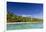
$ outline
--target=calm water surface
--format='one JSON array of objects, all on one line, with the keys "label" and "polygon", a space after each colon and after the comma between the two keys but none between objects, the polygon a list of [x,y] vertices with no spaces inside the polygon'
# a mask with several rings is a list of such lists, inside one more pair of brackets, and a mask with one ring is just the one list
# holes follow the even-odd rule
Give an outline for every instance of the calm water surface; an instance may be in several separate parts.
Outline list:
[{"label": "calm water surface", "polygon": [[27,23],[23,24],[7,24],[7,30],[11,30],[22,29],[39,29],[43,28],[43,23],[32,23],[34,24],[30,23],[26,24]]}]

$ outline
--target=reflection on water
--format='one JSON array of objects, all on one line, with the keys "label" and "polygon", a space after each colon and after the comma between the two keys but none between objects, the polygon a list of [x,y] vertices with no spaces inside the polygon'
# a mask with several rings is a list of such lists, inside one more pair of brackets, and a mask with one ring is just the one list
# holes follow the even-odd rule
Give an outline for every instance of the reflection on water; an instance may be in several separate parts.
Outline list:
[{"label": "reflection on water", "polygon": [[31,24],[33,23],[29,23],[27,24],[7,24],[7,30],[11,30],[22,29],[38,29],[41,28],[39,29],[43,28],[43,23],[35,23]]}]

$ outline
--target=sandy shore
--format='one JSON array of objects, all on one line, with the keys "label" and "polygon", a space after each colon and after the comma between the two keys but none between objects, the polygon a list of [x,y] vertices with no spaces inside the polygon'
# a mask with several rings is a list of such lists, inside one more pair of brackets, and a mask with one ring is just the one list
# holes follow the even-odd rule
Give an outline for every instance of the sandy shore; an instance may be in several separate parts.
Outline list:
[{"label": "sandy shore", "polygon": [[6,23],[9,24],[22,24],[27,23],[25,24],[30,23],[42,23],[40,22],[14,22],[12,23]]}]

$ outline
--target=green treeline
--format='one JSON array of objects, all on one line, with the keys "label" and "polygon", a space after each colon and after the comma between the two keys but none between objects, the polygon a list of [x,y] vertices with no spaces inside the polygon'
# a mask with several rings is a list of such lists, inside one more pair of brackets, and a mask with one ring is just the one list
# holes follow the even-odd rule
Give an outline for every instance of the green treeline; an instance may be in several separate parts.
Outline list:
[{"label": "green treeline", "polygon": [[7,22],[42,22],[43,20],[44,19],[39,19],[33,18],[29,17],[31,18],[27,17],[18,16],[13,14],[7,13]]}]

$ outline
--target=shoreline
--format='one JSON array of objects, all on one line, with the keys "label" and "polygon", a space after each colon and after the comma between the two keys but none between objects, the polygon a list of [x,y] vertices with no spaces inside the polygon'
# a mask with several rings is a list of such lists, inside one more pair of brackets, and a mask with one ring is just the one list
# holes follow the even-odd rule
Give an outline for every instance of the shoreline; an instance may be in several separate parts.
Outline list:
[{"label": "shoreline", "polygon": [[13,22],[11,23],[6,23],[9,24],[24,24],[27,23],[25,24],[32,23],[43,23],[41,22]]}]

